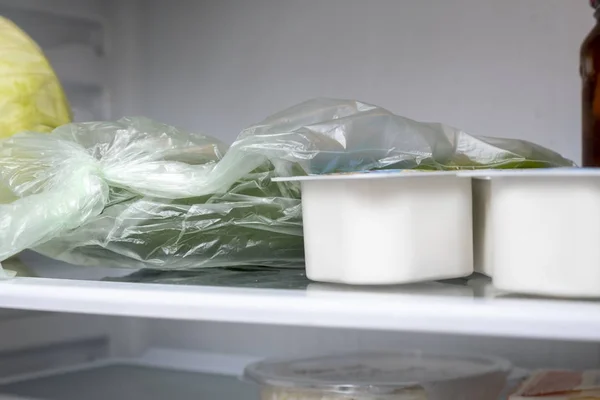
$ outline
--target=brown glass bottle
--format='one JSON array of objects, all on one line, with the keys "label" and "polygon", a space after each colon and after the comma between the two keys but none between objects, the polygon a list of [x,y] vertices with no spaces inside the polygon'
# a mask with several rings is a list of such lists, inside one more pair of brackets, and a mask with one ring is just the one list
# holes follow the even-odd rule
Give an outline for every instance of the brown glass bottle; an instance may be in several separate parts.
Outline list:
[{"label": "brown glass bottle", "polygon": [[600,167],[600,0],[590,0],[592,7],[596,10],[595,15],[597,21],[595,26],[585,40],[581,49],[580,70],[583,83],[582,104],[582,152],[583,166],[592,167]]}]

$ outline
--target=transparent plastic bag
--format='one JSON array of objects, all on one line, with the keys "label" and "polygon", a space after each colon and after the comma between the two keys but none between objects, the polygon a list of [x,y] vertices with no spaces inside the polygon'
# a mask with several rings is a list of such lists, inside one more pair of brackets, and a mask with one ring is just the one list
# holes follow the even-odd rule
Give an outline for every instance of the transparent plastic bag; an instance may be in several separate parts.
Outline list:
[{"label": "transparent plastic bag", "polygon": [[217,140],[203,135],[186,132],[142,118],[126,118],[116,122],[95,122],[64,125],[49,135],[22,133],[0,142],[0,188],[5,185],[13,199],[0,204],[0,261],[28,247],[49,257],[80,265],[100,265],[138,268],[179,269],[245,265],[286,267],[303,265],[303,249],[300,193],[298,184],[271,182],[272,177],[389,168],[451,169],[573,166],[572,162],[542,147],[523,141],[475,137],[444,125],[421,123],[395,115],[378,107],[354,101],[327,99],[315,99],[290,108],[244,130],[229,149]]}]

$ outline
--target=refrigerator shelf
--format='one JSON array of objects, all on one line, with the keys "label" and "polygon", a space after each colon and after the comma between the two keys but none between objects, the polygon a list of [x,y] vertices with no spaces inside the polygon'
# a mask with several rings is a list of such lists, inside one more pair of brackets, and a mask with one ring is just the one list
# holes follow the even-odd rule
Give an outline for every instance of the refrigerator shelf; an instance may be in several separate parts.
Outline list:
[{"label": "refrigerator shelf", "polygon": [[[244,273],[239,271],[210,269],[191,277],[182,277],[181,273],[160,273],[145,281],[139,273],[127,278],[112,278],[108,280],[77,280],[63,268],[53,268],[72,279],[29,277],[20,277],[0,282],[0,307],[14,309],[170,319],[304,326],[396,331],[431,332],[457,334],[594,341],[600,340],[600,301],[591,301],[520,297],[494,291],[484,277],[461,280],[386,287],[357,287],[330,285],[310,282],[302,278],[301,271],[285,270],[272,272],[256,271]],[[85,268],[71,267],[80,271],[80,279]],[[98,276],[102,271],[91,268]],[[36,274],[41,275],[39,265]],[[259,272],[263,278],[255,278]]]},{"label": "refrigerator shelf", "polygon": [[241,381],[238,377],[246,363],[253,360],[249,358],[198,353],[182,352],[154,348],[138,358],[107,359],[66,368],[48,370],[4,379],[0,380],[0,399],[29,400],[111,399],[116,400],[155,399],[190,400],[194,399],[217,400],[225,399],[258,400],[259,396],[257,386]]}]

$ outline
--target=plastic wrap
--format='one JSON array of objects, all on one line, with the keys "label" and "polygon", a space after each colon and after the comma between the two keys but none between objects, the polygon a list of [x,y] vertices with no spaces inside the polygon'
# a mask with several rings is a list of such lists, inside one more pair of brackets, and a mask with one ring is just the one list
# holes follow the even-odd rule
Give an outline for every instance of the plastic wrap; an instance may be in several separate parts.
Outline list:
[{"label": "plastic wrap", "polygon": [[187,132],[142,118],[126,118],[116,122],[95,122],[64,125],[50,134],[22,133],[0,142],[0,186],[11,192],[0,206],[0,261],[28,247],[49,257],[80,265],[110,265],[135,268],[182,269],[244,265],[267,266],[301,266],[303,262],[302,224],[299,186],[294,183],[273,183],[272,177],[389,168],[413,168],[430,169],[536,167],[572,166],[572,162],[542,147],[522,141],[476,137],[440,124],[421,123],[395,115],[378,107],[354,101],[317,99],[292,107],[244,130],[230,148],[209,136]]}]

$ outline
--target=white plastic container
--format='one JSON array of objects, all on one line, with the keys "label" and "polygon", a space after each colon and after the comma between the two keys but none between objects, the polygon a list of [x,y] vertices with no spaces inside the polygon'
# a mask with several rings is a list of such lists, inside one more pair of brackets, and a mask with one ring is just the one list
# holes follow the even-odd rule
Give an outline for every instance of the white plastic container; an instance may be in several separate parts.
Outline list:
[{"label": "white plastic container", "polygon": [[307,277],[315,281],[354,284],[397,284],[468,276],[473,272],[471,184],[470,179],[458,178],[454,172],[381,172],[326,175],[273,179],[277,181],[299,181],[302,185],[302,203]]},{"label": "white plastic container", "polygon": [[473,357],[430,355],[417,351],[400,353],[366,353],[296,360],[266,361],[252,364],[245,369],[245,378],[258,383],[262,386],[262,400],[436,400],[497,400],[505,385],[507,376],[510,370],[510,363],[503,360],[484,357]]},{"label": "white plastic container", "polygon": [[[471,176],[475,178],[474,187],[475,244],[475,270],[492,276],[494,286],[502,290],[527,294],[572,297],[600,297],[600,169],[561,168],[556,169],[504,170],[483,171],[459,173],[459,176]],[[477,179],[488,179],[478,183]]]}]

